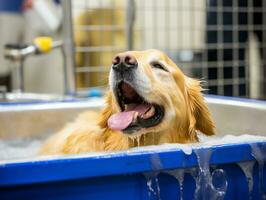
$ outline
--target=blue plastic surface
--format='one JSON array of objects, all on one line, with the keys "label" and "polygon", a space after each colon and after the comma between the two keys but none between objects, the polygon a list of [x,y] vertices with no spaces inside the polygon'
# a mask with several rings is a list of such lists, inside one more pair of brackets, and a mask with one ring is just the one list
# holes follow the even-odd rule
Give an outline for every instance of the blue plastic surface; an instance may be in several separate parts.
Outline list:
[{"label": "blue plastic surface", "polygon": [[[108,155],[103,155],[95,157],[68,158],[53,160],[16,163],[12,163],[0,166],[0,199],[107,199],[157,199],[157,195],[149,194],[145,177],[143,176],[143,172],[161,172],[159,176],[160,194],[161,199],[179,199],[179,183],[175,178],[163,172],[168,170],[186,168],[198,167],[198,163],[197,158],[194,152],[190,155],[186,155],[181,149],[170,149],[162,151],[148,151],[125,153],[115,153]],[[225,170],[228,183],[228,187],[225,199],[249,199],[248,188],[245,176],[241,170],[235,163],[254,160],[249,144],[236,144],[234,145],[226,145],[211,147],[212,155],[210,161],[211,165]],[[195,187],[195,180],[188,174],[186,174],[184,184],[184,192],[183,199],[192,199]],[[256,164],[254,170],[254,186],[252,194],[252,199],[259,199],[258,184],[258,167]],[[258,146],[265,149],[266,143],[257,143]],[[155,160],[160,162],[160,165],[153,165]],[[264,177],[264,186],[266,186]],[[209,150],[208,148],[202,151]]]}]

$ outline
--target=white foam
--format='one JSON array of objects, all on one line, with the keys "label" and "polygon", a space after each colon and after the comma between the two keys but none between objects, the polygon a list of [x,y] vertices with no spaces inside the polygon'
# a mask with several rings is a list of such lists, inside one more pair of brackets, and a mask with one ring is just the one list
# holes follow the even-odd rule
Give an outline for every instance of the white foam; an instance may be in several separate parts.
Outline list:
[{"label": "white foam", "polygon": [[0,140],[0,161],[6,160],[10,160],[14,159],[23,158],[35,157],[40,147],[42,142],[39,140],[27,140],[18,139],[14,140]]},{"label": "white foam", "polygon": [[265,136],[251,135],[245,134],[237,136],[233,135],[226,135],[222,137],[214,136],[209,137],[202,134],[199,134],[200,139],[200,143],[197,143],[197,145],[210,146],[216,145],[231,144],[247,143],[258,142],[264,142],[266,141],[266,137]]},{"label": "white foam", "polygon": [[184,144],[168,144],[156,145],[141,147],[137,147],[126,151],[114,152],[101,152],[87,153],[76,155],[52,156],[37,156],[37,152],[41,144],[41,140],[22,140],[18,139],[14,140],[0,140],[0,164],[3,164],[13,162],[20,162],[33,161],[58,159],[73,158],[91,157],[106,156],[108,157],[118,153],[123,153],[127,154],[136,153],[147,152],[156,153],[161,152],[167,150],[182,150],[185,154],[190,155],[193,149],[201,148],[205,148],[215,146],[219,146],[227,144],[253,143],[256,142],[266,142],[266,137],[261,136],[247,135],[235,136],[231,135],[227,135],[223,137],[211,136],[213,137],[208,137],[200,134],[200,143]]},{"label": "white foam", "polygon": [[204,148],[232,144],[239,144],[259,142],[266,142],[266,137],[264,136],[248,135],[246,134],[238,136],[230,135],[226,135],[222,137],[214,136],[206,136],[202,134],[199,134],[199,138],[200,142],[196,143],[186,144],[178,144],[176,143],[172,144],[166,143],[168,144],[155,145],[140,147],[136,147],[129,150],[127,151],[130,152],[138,152],[145,151],[158,152],[166,150],[177,149],[182,150],[185,154],[189,155],[192,154],[193,149]]}]

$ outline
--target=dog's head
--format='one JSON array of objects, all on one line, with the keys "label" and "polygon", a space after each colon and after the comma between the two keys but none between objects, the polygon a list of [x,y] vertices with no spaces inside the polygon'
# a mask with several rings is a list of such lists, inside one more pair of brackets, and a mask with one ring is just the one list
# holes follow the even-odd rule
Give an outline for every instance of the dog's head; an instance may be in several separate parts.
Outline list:
[{"label": "dog's head", "polygon": [[157,50],[149,50],[145,51],[130,51],[116,55],[111,63],[113,63],[109,78],[109,83],[111,91],[108,98],[108,105],[106,108],[106,124],[110,129],[123,132],[125,135],[134,136],[145,134],[152,132],[162,134],[173,131],[177,134],[181,134],[179,138],[185,138],[183,142],[195,141],[197,137],[195,131],[198,130],[205,134],[210,135],[214,134],[214,126],[207,107],[202,96],[201,91],[200,82],[196,80],[186,77],[171,59],[163,53]]}]

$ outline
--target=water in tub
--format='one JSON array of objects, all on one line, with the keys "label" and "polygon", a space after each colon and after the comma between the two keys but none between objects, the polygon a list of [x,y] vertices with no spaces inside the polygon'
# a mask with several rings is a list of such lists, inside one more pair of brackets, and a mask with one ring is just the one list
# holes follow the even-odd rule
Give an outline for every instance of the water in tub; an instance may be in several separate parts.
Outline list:
[{"label": "water in tub", "polygon": [[[209,163],[212,153],[210,149],[207,150],[202,148],[216,145],[242,143],[251,143],[252,154],[258,163],[259,165],[259,191],[262,198],[266,198],[262,190],[262,186],[263,168],[266,157],[265,153],[266,151],[266,144],[262,149],[255,145],[254,142],[262,141],[266,141],[266,137],[249,135],[244,135],[238,136],[228,135],[221,137],[213,136],[215,137],[207,137],[200,134],[200,142],[195,144],[165,144],[157,146],[137,147],[126,152],[149,150],[155,151],[167,149],[180,148],[185,154],[189,155],[194,151],[197,157],[198,163],[198,169],[194,169],[184,170],[184,169],[169,171],[168,173],[175,177],[179,181],[180,199],[182,200],[184,174],[187,173],[191,174],[194,178],[196,183],[196,189],[194,195],[194,199],[223,199],[224,195],[226,194],[227,184],[225,172],[221,169],[215,169],[211,174]],[[29,139],[14,139],[12,140],[0,140],[0,163],[4,163],[14,161],[17,159],[29,158],[36,159],[36,155],[42,143],[42,139],[29,140]],[[160,188],[158,182],[157,173],[146,173],[145,176],[147,180],[147,186],[150,197],[154,196],[150,199],[160,199]],[[254,162],[250,162],[246,163],[238,163],[246,176],[248,187],[250,192],[252,191],[253,183],[252,173],[253,171]],[[160,171],[162,168],[159,157],[155,153],[151,161],[154,171]],[[217,177],[223,180],[223,184],[218,188],[215,187],[212,180]]]}]

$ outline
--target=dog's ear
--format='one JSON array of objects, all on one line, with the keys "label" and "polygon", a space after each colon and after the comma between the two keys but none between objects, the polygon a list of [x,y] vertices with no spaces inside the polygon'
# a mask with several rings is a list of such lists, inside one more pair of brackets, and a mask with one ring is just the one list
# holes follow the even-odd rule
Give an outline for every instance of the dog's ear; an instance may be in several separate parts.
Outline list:
[{"label": "dog's ear", "polygon": [[210,114],[210,113],[202,95],[202,88],[200,84],[200,81],[186,77],[186,88],[188,97],[188,102],[191,114],[190,118],[191,122],[190,127],[191,128],[198,130],[207,135],[214,135],[215,133],[215,126]]}]

